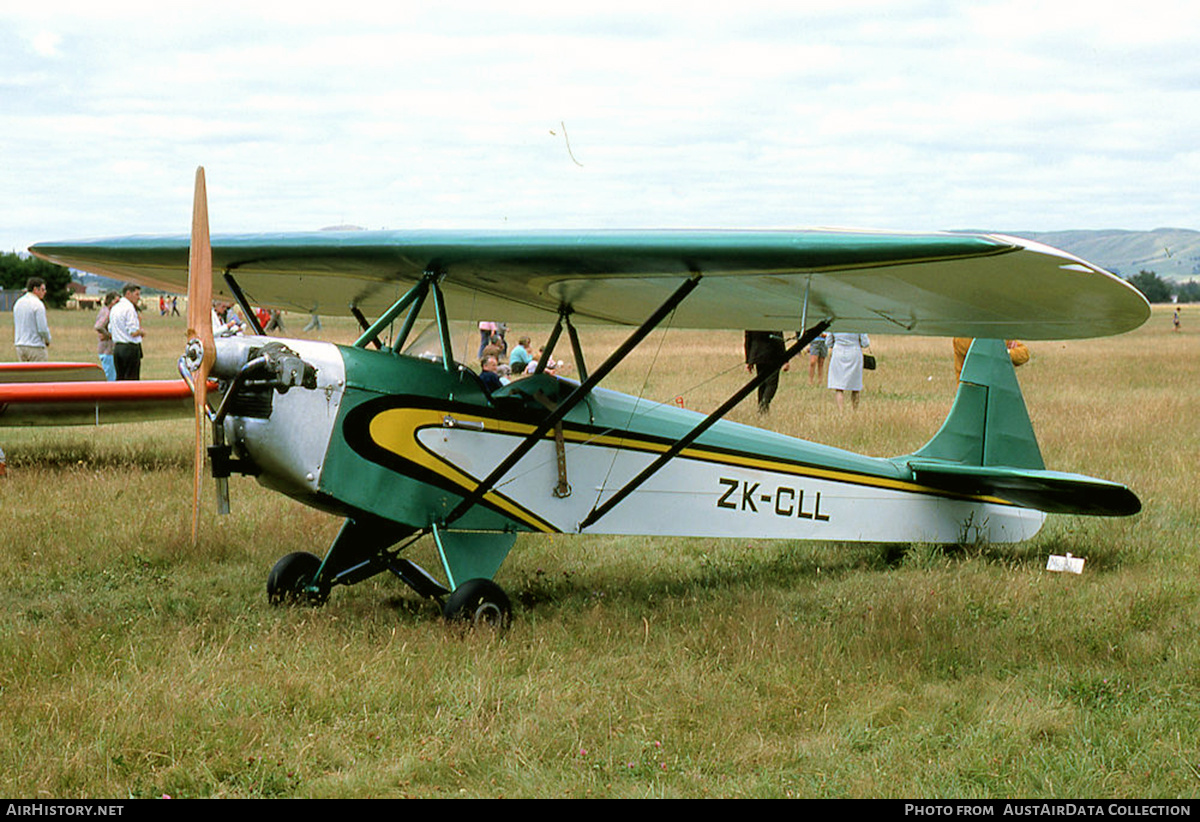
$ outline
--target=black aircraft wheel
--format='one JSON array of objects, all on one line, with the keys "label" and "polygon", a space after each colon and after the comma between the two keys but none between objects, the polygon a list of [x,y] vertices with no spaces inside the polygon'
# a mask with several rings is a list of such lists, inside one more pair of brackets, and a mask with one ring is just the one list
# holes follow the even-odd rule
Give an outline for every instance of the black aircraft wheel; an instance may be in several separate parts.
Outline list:
[{"label": "black aircraft wheel", "polygon": [[320,567],[321,561],[319,557],[307,552],[294,552],[283,557],[274,565],[268,577],[267,584],[268,601],[273,605],[308,603],[320,603],[324,598],[311,596],[305,592],[306,586],[310,584]]},{"label": "black aircraft wheel", "polygon": [[456,588],[447,600],[443,609],[443,617],[450,622],[468,625],[473,628],[487,627],[500,631],[506,630],[511,621],[511,603],[503,589],[490,580],[479,578],[469,580]]}]

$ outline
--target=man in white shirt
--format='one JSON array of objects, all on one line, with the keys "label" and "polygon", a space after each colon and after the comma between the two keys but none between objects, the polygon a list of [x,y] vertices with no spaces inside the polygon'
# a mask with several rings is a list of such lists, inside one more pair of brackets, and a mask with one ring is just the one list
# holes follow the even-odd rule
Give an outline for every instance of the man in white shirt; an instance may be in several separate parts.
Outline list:
[{"label": "man in white shirt", "polygon": [[33,277],[27,281],[26,292],[13,306],[13,313],[15,336],[15,346],[18,360],[24,362],[44,362],[48,360],[47,348],[51,340],[43,301],[48,288],[42,278]]},{"label": "man in white shirt", "polygon": [[141,341],[144,336],[136,306],[140,298],[140,286],[133,284],[125,284],[123,291],[123,296],[111,309],[108,328],[114,343],[114,357],[117,380],[140,380],[140,364],[142,357]]}]

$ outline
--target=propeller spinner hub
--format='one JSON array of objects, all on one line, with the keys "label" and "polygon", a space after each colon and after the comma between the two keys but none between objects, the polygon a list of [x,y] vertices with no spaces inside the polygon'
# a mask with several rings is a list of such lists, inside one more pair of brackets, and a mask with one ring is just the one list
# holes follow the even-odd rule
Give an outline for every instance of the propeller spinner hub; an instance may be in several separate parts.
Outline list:
[{"label": "propeller spinner hub", "polygon": [[204,347],[203,342],[199,339],[193,339],[188,341],[184,354],[184,358],[188,369],[193,373],[199,370],[202,364],[204,356]]}]

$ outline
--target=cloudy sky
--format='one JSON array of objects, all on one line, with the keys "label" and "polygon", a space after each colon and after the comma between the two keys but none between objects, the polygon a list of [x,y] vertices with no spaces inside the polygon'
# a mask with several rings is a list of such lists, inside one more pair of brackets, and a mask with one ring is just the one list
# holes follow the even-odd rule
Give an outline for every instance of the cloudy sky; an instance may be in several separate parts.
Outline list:
[{"label": "cloudy sky", "polygon": [[839,226],[910,229],[1200,228],[1200,13],[1191,0],[1138,2],[847,0],[705,4],[607,0],[603,3],[337,2],[143,3],[0,0],[0,250],[20,250],[37,241],[131,234],[187,232],[194,168],[206,166],[213,233],[312,229],[348,223],[369,228],[770,227]]}]

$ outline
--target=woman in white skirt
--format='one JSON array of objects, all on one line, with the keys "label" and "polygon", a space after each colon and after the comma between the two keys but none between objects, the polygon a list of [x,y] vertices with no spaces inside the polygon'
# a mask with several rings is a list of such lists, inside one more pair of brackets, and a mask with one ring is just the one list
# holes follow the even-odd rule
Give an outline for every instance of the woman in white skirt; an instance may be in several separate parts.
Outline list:
[{"label": "woman in white skirt", "polygon": [[830,333],[829,338],[830,353],[827,388],[835,390],[838,409],[844,408],[844,394],[849,390],[853,409],[857,410],[860,393],[863,387],[863,350],[869,348],[870,342],[867,334]]}]

